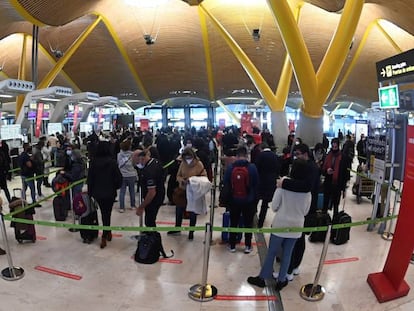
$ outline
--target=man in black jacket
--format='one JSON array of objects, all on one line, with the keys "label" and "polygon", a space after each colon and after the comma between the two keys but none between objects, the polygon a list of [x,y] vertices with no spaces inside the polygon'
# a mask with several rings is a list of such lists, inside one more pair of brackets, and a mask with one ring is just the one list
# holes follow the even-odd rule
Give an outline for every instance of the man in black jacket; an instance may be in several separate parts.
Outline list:
[{"label": "man in black jacket", "polygon": [[280,164],[278,156],[273,152],[272,152],[267,143],[261,143],[262,151],[257,157],[255,162],[259,176],[258,199],[262,199],[261,207],[258,219],[258,228],[262,228],[266,217],[268,207],[268,203],[272,201],[273,195],[276,188],[276,181],[279,176],[281,164]]}]

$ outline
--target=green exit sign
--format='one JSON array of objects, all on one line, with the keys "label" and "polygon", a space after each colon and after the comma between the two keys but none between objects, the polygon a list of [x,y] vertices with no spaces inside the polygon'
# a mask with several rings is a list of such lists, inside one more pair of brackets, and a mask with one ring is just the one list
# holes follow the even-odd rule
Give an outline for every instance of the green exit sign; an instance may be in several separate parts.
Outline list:
[{"label": "green exit sign", "polygon": [[393,86],[381,87],[378,89],[379,97],[380,108],[384,109],[395,108],[399,108],[399,92],[398,85],[391,85]]}]

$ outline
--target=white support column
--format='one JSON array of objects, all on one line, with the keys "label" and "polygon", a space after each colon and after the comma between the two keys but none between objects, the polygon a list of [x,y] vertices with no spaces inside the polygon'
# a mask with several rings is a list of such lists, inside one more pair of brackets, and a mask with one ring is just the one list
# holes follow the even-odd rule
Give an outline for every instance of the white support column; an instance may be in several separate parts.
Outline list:
[{"label": "white support column", "polygon": [[282,153],[283,148],[287,145],[287,137],[289,133],[288,125],[285,111],[278,111],[274,112],[271,112],[271,129],[274,139],[275,144],[277,148],[277,153]]},{"label": "white support column", "polygon": [[310,148],[314,147],[316,144],[322,142],[323,130],[323,116],[316,118],[311,118],[305,115],[300,110],[299,120],[295,136],[302,139],[303,143],[307,144]]}]

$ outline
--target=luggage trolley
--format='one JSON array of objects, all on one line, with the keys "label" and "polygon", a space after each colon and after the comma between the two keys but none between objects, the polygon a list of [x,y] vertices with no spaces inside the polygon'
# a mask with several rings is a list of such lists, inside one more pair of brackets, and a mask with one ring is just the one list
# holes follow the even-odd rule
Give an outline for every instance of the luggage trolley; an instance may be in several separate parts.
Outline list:
[{"label": "luggage trolley", "polygon": [[363,164],[358,166],[356,180],[352,188],[352,193],[357,196],[356,197],[357,201],[357,204],[360,204],[363,196],[368,197],[366,198],[371,199],[373,195],[375,188],[375,181],[372,180],[364,176],[367,170],[366,165],[363,165]]}]

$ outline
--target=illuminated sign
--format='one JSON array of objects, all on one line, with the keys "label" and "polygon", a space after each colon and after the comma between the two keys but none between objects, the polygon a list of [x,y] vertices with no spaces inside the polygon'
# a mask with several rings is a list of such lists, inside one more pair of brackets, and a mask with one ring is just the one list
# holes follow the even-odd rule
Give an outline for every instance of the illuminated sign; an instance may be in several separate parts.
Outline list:
[{"label": "illuminated sign", "polygon": [[378,89],[379,97],[380,108],[383,109],[395,108],[399,108],[399,92],[398,85],[391,85],[393,86],[381,87]]}]

